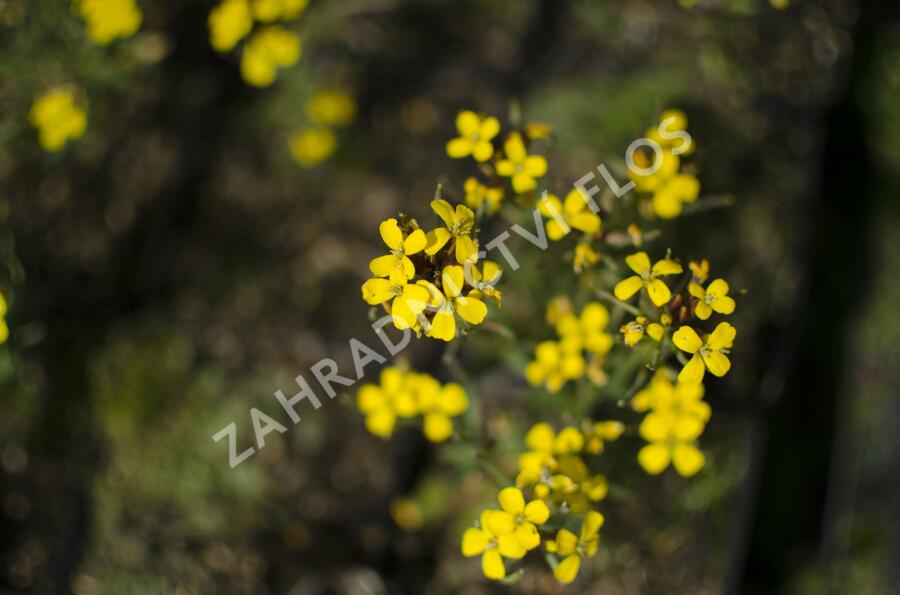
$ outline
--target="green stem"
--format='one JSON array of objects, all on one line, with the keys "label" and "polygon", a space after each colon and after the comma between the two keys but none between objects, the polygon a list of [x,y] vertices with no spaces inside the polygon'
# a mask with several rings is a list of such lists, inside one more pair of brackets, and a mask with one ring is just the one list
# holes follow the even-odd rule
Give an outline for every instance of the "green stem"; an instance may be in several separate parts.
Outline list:
[{"label": "green stem", "polygon": [[602,289],[596,288],[593,290],[598,297],[637,316],[641,316],[641,311],[635,307],[627,303],[617,299],[616,297]]}]

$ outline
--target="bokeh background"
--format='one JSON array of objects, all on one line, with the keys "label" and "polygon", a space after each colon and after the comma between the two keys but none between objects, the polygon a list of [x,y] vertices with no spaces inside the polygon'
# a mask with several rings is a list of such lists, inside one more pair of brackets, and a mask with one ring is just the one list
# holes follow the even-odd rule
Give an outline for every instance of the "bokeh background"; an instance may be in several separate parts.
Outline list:
[{"label": "bokeh background", "polygon": [[[142,0],[143,24],[135,37],[101,48],[89,42],[82,22],[64,0],[0,0],[0,287],[9,302],[10,339],[0,350],[0,592],[103,594],[186,593],[562,593],[539,558],[515,586],[492,586],[458,550],[461,532],[496,493],[491,481],[463,447],[429,445],[416,430],[403,430],[385,443],[366,432],[350,391],[329,402],[233,471],[224,446],[209,437],[234,419],[243,445],[250,444],[249,407],[279,413],[272,394],[325,355],[349,366],[348,338],[371,338],[367,308],[358,295],[370,258],[381,253],[377,222],[400,211],[427,220],[436,181],[458,186],[468,171],[443,153],[459,108],[545,121],[554,128],[547,182],[560,192],[599,163],[615,161],[665,107],[681,107],[689,117],[703,195],[734,195],[733,207],[703,211],[665,224],[666,243],[687,259],[705,257],[745,293],[735,318],[739,331],[732,374],[708,388],[714,416],[702,442],[708,465],[696,478],[648,477],[633,460],[640,441],[632,432],[610,448],[602,548],[570,593],[890,593],[900,584],[900,202],[900,28],[897,3],[802,0],[780,8],[761,0],[699,0],[692,7],[664,0],[315,0],[293,27],[304,37],[304,57],[266,90],[244,84],[234,55],[215,53],[208,42],[206,0]],[[535,419],[559,417],[563,405],[524,383],[521,370],[535,341],[546,338],[543,305],[570,276],[553,250],[545,256],[521,240],[514,247],[525,266],[506,281],[501,318],[520,338],[473,334],[455,355],[478,399],[492,453],[513,463],[523,430]],[[302,123],[304,98],[327,86],[345,88],[357,99],[357,114],[332,158],[315,168],[300,168],[287,150],[288,134]],[[41,150],[27,113],[36,95],[61,83],[77,85],[88,101],[88,133],[56,154]],[[447,381],[457,375],[437,343],[423,340],[404,353],[411,365]],[[614,384],[596,398],[607,417],[630,419],[617,403]]]}]

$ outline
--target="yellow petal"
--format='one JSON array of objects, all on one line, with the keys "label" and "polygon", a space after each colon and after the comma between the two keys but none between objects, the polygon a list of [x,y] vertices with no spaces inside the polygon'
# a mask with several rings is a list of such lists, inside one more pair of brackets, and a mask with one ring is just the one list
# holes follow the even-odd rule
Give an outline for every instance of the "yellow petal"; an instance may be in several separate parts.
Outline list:
[{"label": "yellow petal", "polygon": [[729,287],[726,281],[722,279],[716,279],[707,286],[706,292],[708,293],[715,294],[717,298],[727,295],[729,291]]},{"label": "yellow petal", "polygon": [[542,500],[534,500],[525,505],[524,516],[528,521],[537,525],[541,525],[547,521],[550,515],[547,505]]},{"label": "yellow petal", "polygon": [[577,576],[580,568],[581,558],[576,554],[571,554],[564,559],[555,567],[554,574],[555,578],[562,583],[569,584],[573,582]]},{"label": "yellow petal", "polygon": [[440,199],[436,199],[431,202],[431,207],[441,220],[446,224],[448,228],[452,228],[455,221],[455,213],[454,209],[446,200]]},{"label": "yellow petal", "polygon": [[434,255],[443,248],[451,237],[451,234],[449,230],[445,228],[436,228],[426,234],[426,243],[425,252],[429,255]]},{"label": "yellow petal", "polygon": [[501,580],[505,578],[506,574],[501,555],[496,548],[492,548],[485,551],[482,557],[482,569],[486,578],[494,580]]},{"label": "yellow petal", "polygon": [[491,535],[482,529],[473,527],[467,529],[462,536],[461,549],[462,555],[466,557],[472,557],[481,554],[487,547],[492,537]]},{"label": "yellow petal", "polygon": [[524,161],[527,155],[523,140],[518,132],[513,132],[508,138],[504,144],[504,148],[507,158],[514,163],[518,163]]},{"label": "yellow petal", "polygon": [[597,535],[605,520],[601,513],[595,511],[591,511],[586,514],[582,527],[580,540],[586,542],[592,539]]},{"label": "yellow petal", "polygon": [[450,265],[443,268],[441,276],[443,293],[448,299],[452,300],[458,297],[462,292],[464,284],[464,271],[462,266],[456,265]]},{"label": "yellow petal", "polygon": [[567,556],[575,552],[578,540],[577,536],[569,530],[563,529],[558,532],[555,542],[556,552],[561,556]]},{"label": "yellow petal", "polygon": [[706,292],[698,283],[691,282],[688,287],[689,293],[694,297],[702,300],[705,296]]},{"label": "yellow petal", "polygon": [[520,194],[528,192],[536,188],[537,185],[535,179],[530,175],[525,172],[514,174],[512,178],[512,184],[514,191]]},{"label": "yellow petal", "polygon": [[532,427],[526,435],[525,440],[527,446],[533,450],[548,452],[552,450],[555,433],[551,426],[547,423],[541,422]]},{"label": "yellow petal", "polygon": [[449,417],[441,413],[430,413],[425,415],[423,423],[423,432],[428,440],[435,443],[439,443],[448,439],[452,434],[453,430],[453,426]]},{"label": "yellow petal", "polygon": [[711,304],[711,308],[718,313],[728,315],[733,313],[735,309],[735,300],[729,296],[722,296],[717,299]]},{"label": "yellow petal", "polygon": [[531,550],[539,546],[541,541],[540,536],[536,528],[532,523],[527,522],[519,525],[515,530],[514,534],[518,542],[526,551]]},{"label": "yellow petal", "polygon": [[590,212],[583,212],[569,216],[567,220],[569,226],[588,234],[594,234],[600,227],[600,218],[596,215]]},{"label": "yellow petal", "polygon": [[650,323],[646,329],[647,334],[657,342],[661,341],[665,331],[663,326],[657,323]]},{"label": "yellow petal", "polygon": [[502,509],[507,512],[514,515],[522,514],[525,509],[525,501],[522,491],[514,487],[507,487],[500,491],[498,495],[498,501]]},{"label": "yellow petal", "polygon": [[717,326],[708,338],[706,343],[709,348],[713,350],[724,349],[730,349],[736,336],[736,330],[733,326],[726,322],[721,322]]},{"label": "yellow petal", "polygon": [[392,290],[392,284],[388,279],[380,278],[373,278],[366,281],[362,286],[362,296],[364,301],[371,305],[377,305],[389,300],[394,297]]},{"label": "yellow petal", "polygon": [[510,533],[515,530],[516,524],[514,515],[501,510],[490,510],[488,515],[484,515],[486,522],[486,529],[494,535],[501,535]]},{"label": "yellow petal", "polygon": [[698,318],[702,320],[706,320],[710,317],[712,313],[712,309],[708,303],[701,301],[696,304],[695,313]]},{"label": "yellow petal", "polygon": [[488,116],[481,121],[479,133],[479,137],[484,140],[490,140],[498,134],[500,130],[500,122],[496,117]]},{"label": "yellow petal", "polygon": [[481,301],[473,297],[458,297],[453,300],[453,305],[455,310],[463,319],[471,324],[481,324],[484,320],[487,314],[487,306]]},{"label": "yellow petal", "polygon": [[468,407],[468,400],[467,395],[462,386],[456,383],[447,383],[441,390],[438,399],[438,409],[447,415],[454,416],[462,414]]},{"label": "yellow petal", "polygon": [[673,431],[673,425],[675,420],[669,415],[665,415],[661,413],[650,413],[644,418],[639,427],[639,432],[642,437],[649,442],[661,442],[668,438]]},{"label": "yellow petal", "polygon": [[474,240],[469,235],[463,235],[461,236],[457,236],[455,242],[455,255],[457,260],[460,264],[464,264],[467,262],[476,263],[478,259],[478,248]]},{"label": "yellow petal", "polygon": [[432,321],[429,336],[446,341],[450,341],[454,339],[456,335],[456,327],[455,318],[452,312],[442,311],[436,313]]},{"label": "yellow petal", "polygon": [[624,301],[629,299],[640,290],[643,285],[641,278],[637,276],[631,276],[619,282],[614,289],[614,293],[617,299]]},{"label": "yellow petal", "polygon": [[673,453],[673,464],[677,472],[684,477],[691,477],[701,470],[705,462],[705,458],[701,451],[694,446],[689,444],[679,444],[675,446]]},{"label": "yellow petal", "polygon": [[663,472],[668,466],[670,462],[670,453],[668,447],[659,443],[653,443],[645,446],[638,452],[638,460],[640,465],[648,474],[657,475]]},{"label": "yellow petal", "polygon": [[425,234],[421,229],[415,229],[403,242],[403,250],[406,255],[412,255],[422,251],[425,247],[427,242]]},{"label": "yellow petal", "polygon": [[710,372],[716,376],[721,377],[725,375],[729,370],[731,365],[729,358],[720,352],[716,351],[706,352],[705,350],[702,354],[703,360]]},{"label": "yellow petal", "polygon": [[625,258],[626,263],[635,273],[642,274],[649,272],[651,267],[650,260],[646,252],[641,251],[630,255]]},{"label": "yellow petal", "polygon": [[388,277],[396,266],[401,266],[397,257],[392,254],[388,254],[371,260],[369,266],[370,271],[377,277]]},{"label": "yellow petal", "polygon": [[520,559],[524,557],[527,551],[523,544],[519,540],[515,531],[500,535],[497,538],[498,544],[498,550],[501,556],[511,559]]},{"label": "yellow petal", "polygon": [[470,137],[478,134],[481,124],[481,120],[475,112],[469,110],[465,110],[458,113],[455,121],[457,129],[461,136]]},{"label": "yellow petal", "polygon": [[379,231],[382,238],[386,245],[392,250],[402,250],[403,244],[403,237],[397,221],[395,218],[390,218],[382,222],[379,226]]},{"label": "yellow petal", "polygon": [[449,141],[446,145],[446,151],[448,156],[452,158],[463,158],[468,156],[472,150],[472,144],[469,138],[455,138]]},{"label": "yellow petal", "polygon": [[658,279],[653,279],[647,286],[647,291],[651,301],[655,306],[659,307],[667,303],[671,297],[671,292],[664,282]]},{"label": "yellow petal", "polygon": [[481,140],[474,144],[472,155],[477,162],[486,162],[494,153],[494,147],[488,140]]},{"label": "yellow petal", "polygon": [[680,383],[691,384],[698,384],[702,381],[705,371],[705,367],[704,362],[699,353],[695,353],[690,360],[682,369],[678,376],[678,380]]},{"label": "yellow petal", "polygon": [[394,412],[386,408],[374,411],[366,417],[365,424],[367,429],[374,435],[384,438],[390,437],[394,427],[396,419]]},{"label": "yellow petal", "polygon": [[541,177],[546,174],[547,168],[547,160],[542,156],[531,155],[525,159],[523,167],[525,172],[530,176],[534,178]]},{"label": "yellow petal", "polygon": [[695,331],[690,326],[681,326],[673,335],[673,342],[681,350],[692,354],[697,352],[703,346],[703,342]]}]

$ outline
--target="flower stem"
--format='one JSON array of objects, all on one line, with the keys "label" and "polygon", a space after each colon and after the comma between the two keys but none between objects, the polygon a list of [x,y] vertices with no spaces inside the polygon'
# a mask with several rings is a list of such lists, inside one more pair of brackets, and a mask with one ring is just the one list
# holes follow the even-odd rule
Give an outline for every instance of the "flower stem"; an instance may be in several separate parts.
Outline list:
[{"label": "flower stem", "polygon": [[641,315],[641,311],[635,307],[627,303],[617,299],[615,296],[599,288],[595,288],[594,291],[598,297],[637,316]]}]

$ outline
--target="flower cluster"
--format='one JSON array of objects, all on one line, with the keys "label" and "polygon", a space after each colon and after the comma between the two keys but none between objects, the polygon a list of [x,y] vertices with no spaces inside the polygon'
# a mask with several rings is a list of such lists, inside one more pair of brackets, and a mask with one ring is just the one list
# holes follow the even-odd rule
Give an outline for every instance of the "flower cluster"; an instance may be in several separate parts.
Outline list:
[{"label": "flower cluster", "polygon": [[87,127],[87,118],[85,110],[76,103],[73,91],[67,88],[57,88],[47,92],[35,100],[31,107],[29,114],[29,121],[38,131],[38,139],[42,148],[49,152],[55,152],[61,150],[69,140],[77,139],[84,135]]},{"label": "flower cluster", "polygon": [[418,334],[450,342],[469,325],[481,324],[488,313],[483,299],[490,298],[500,305],[500,292],[494,287],[501,274],[500,266],[489,260],[478,264],[478,244],[473,237],[474,213],[465,205],[452,206],[444,199],[436,199],[430,204],[444,225],[425,233],[413,219],[404,218],[402,228],[397,219],[392,218],[382,222],[379,231],[391,254],[372,259],[369,269],[374,276],[362,285],[362,298],[371,305],[383,304],[398,329],[412,329]]},{"label": "flower cluster", "polygon": [[[248,84],[259,87],[271,85],[276,79],[278,70],[295,64],[301,58],[302,46],[300,36],[277,23],[297,18],[307,6],[309,0],[223,0],[211,10],[208,19],[211,46],[217,51],[222,53],[231,51],[246,37],[251,36],[244,45],[241,57],[241,75]],[[254,33],[254,22],[261,24]]]},{"label": "flower cluster", "polygon": [[88,36],[98,45],[107,45],[119,38],[125,39],[135,34],[141,25],[142,19],[142,13],[134,0],[75,0],[73,7],[86,23]]},{"label": "flower cluster", "polygon": [[605,330],[609,322],[609,310],[600,302],[591,302],[586,305],[578,316],[571,312],[558,313],[553,309],[548,308],[548,319],[554,326],[559,339],[542,341],[535,350],[535,359],[525,367],[525,376],[528,382],[535,386],[544,385],[551,393],[556,393],[569,381],[577,380],[586,374],[596,384],[601,385],[605,383],[606,377],[602,370],[603,360],[614,344],[613,338]]},{"label": "flower cluster", "polygon": [[366,418],[366,428],[375,435],[386,439],[392,435],[398,419],[410,419],[421,416],[423,420],[423,432],[427,439],[435,443],[445,441],[453,434],[453,424],[451,418],[461,415],[468,409],[468,398],[464,389],[457,383],[441,384],[428,374],[405,371],[395,367],[386,367],[380,372],[380,385],[366,384],[360,387],[357,396],[357,406]]},{"label": "flower cluster", "polygon": [[289,150],[294,160],[303,167],[313,167],[328,159],[338,147],[337,136],[332,128],[345,126],[352,121],[356,113],[356,105],[350,94],[337,90],[328,90],[315,93],[306,103],[305,108],[306,114],[311,124],[293,133],[289,140]]},{"label": "flower cluster", "polygon": [[637,192],[650,194],[652,210],[658,217],[668,219],[676,217],[683,212],[684,204],[696,202],[701,186],[694,175],[685,171],[680,171],[681,155],[688,155],[693,152],[693,145],[687,132],[687,119],[684,113],[679,110],[667,110],[661,115],[659,125],[646,130],[645,137],[656,144],[652,152],[636,151],[633,156],[638,172],[630,168],[629,173]]},{"label": "flower cluster", "polygon": [[639,434],[649,443],[638,452],[638,462],[649,474],[656,475],[661,473],[671,464],[682,477],[694,476],[704,465],[705,457],[696,445],[696,441],[702,433],[711,415],[709,404],[702,400],[704,391],[703,384],[672,383],[671,378],[674,374],[663,368],[655,374],[649,385],[634,396],[631,403],[633,410],[647,413],[639,427]]}]

